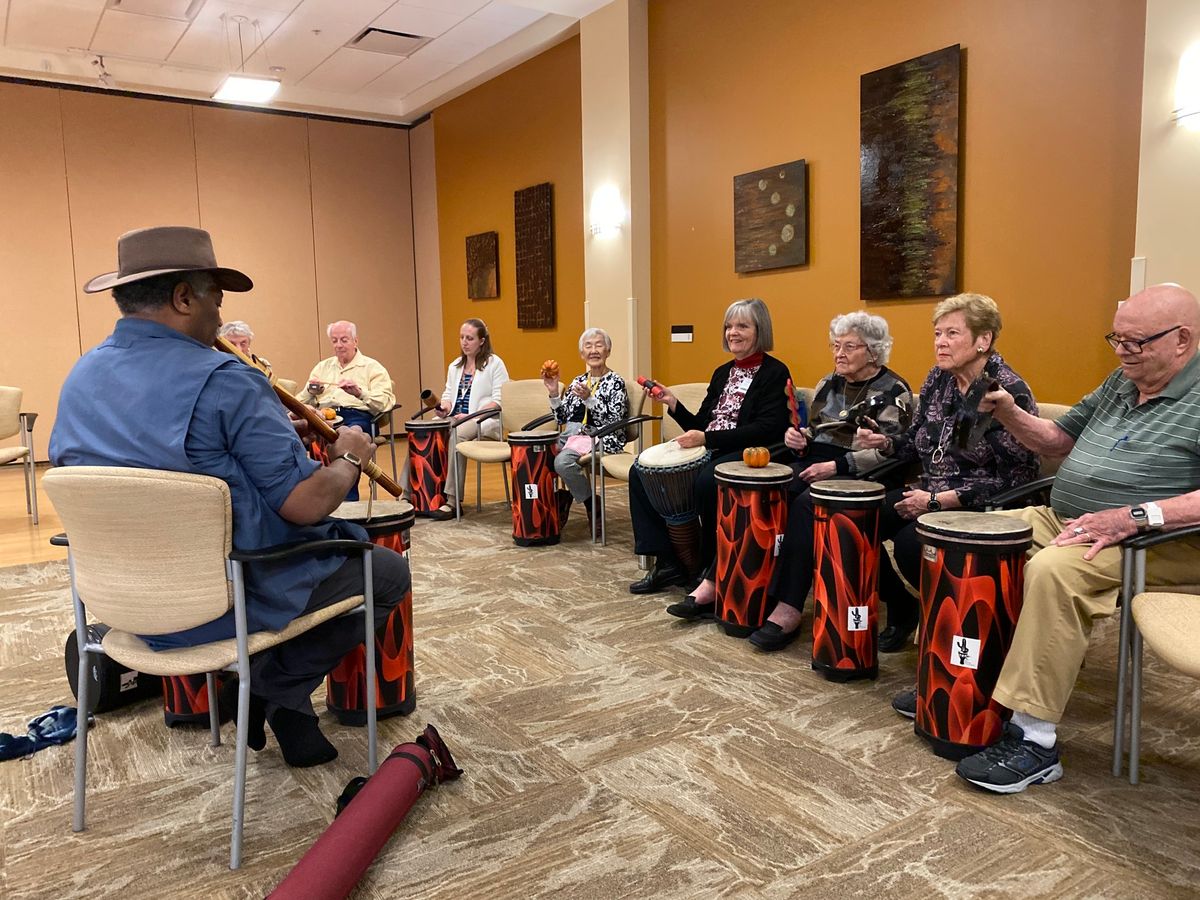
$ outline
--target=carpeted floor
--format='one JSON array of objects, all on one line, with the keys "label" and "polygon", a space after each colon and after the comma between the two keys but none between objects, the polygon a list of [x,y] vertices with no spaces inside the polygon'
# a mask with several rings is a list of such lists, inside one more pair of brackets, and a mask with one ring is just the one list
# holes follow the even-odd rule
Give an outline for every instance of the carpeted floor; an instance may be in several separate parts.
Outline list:
[{"label": "carpeted floor", "polygon": [[[356,897],[776,898],[793,897],[1184,897],[1200,892],[1200,685],[1151,662],[1148,667],[1142,785],[1134,787],[1109,775],[1116,622],[1101,625],[1064,726],[1066,778],[1007,799],[984,794],[959,781],[888,707],[890,695],[913,682],[915,651],[883,657],[879,681],[834,686],[813,674],[804,640],[780,654],[761,655],[709,625],[689,626],[662,614],[670,596],[633,597],[625,586],[638,576],[626,516],[615,491],[609,547],[592,547],[577,517],[557,548],[521,549],[511,543],[509,511],[498,503],[456,524],[419,521],[413,533],[418,708],[412,717],[381,722],[382,749],[416,736],[425,721],[436,723],[467,775],[423,796],[359,887]],[[341,758],[317,770],[289,771],[272,741],[249,762],[245,863],[238,873],[227,870],[233,749],[231,725],[220,748],[209,748],[204,729],[166,729],[154,702],[101,716],[91,739],[87,832],[70,832],[72,745],[49,749],[27,760],[0,763],[0,897],[247,897],[267,894],[332,818],[334,799],[348,780],[365,769],[364,732],[325,722]],[[0,570],[0,730],[23,731],[26,720],[55,703],[71,703],[61,652],[71,621],[64,566],[42,564]]]}]

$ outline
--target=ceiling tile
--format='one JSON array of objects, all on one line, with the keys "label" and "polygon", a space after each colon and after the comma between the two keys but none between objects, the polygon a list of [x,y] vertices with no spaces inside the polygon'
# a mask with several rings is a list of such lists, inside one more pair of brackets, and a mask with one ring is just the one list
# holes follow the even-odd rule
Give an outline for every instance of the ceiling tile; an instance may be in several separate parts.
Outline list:
[{"label": "ceiling tile", "polygon": [[519,0],[519,5],[547,13],[553,13],[577,18],[581,18],[609,4],[613,0]]},{"label": "ceiling tile", "polygon": [[462,22],[464,16],[440,10],[428,9],[402,4],[395,4],[371,23],[373,27],[423,36],[436,37]]},{"label": "ceiling tile", "polygon": [[10,0],[6,44],[11,47],[30,47],[65,50],[70,47],[87,48],[104,8],[104,0]]},{"label": "ceiling tile", "polygon": [[134,14],[123,13],[109,9],[105,11],[90,48],[95,51],[149,59],[165,59],[182,35],[188,23]]},{"label": "ceiling tile", "polygon": [[472,19],[488,22],[496,22],[524,27],[529,25],[546,15],[543,11],[502,2],[493,2],[473,15]]},{"label": "ceiling tile", "polygon": [[405,0],[405,5],[449,12],[464,17],[471,15],[487,5],[487,0]]},{"label": "ceiling tile", "polygon": [[302,87],[320,90],[353,93],[398,63],[400,58],[390,55],[343,48],[336,52],[300,82]]},{"label": "ceiling tile", "polygon": [[464,21],[455,27],[447,36],[455,41],[476,44],[482,47],[492,46],[524,28],[526,26],[508,23],[482,21],[474,17]]},{"label": "ceiling tile", "polygon": [[305,0],[279,27],[269,34],[263,47],[248,60],[247,68],[265,72],[268,57],[271,65],[283,66],[287,71],[281,76],[285,84],[301,80],[354,37],[373,19],[391,4],[392,0],[346,0],[333,4],[320,0]]},{"label": "ceiling tile", "polygon": [[427,56],[435,60],[459,64],[475,56],[487,48],[475,43],[469,43],[456,40],[452,37],[441,37],[419,49],[411,59],[415,59]]},{"label": "ceiling tile", "polygon": [[379,96],[391,96],[402,98],[412,91],[452,70],[456,64],[423,56],[418,54],[389,70],[363,88],[363,93]]},{"label": "ceiling tile", "polygon": [[[231,17],[241,15],[247,18],[241,29],[243,46],[247,60],[251,59],[260,42],[279,27],[287,16],[287,12],[268,9],[260,6],[226,0],[208,0],[169,57],[171,62],[192,65],[213,67],[224,71],[239,65],[238,30]],[[220,19],[223,14],[227,17],[225,23]],[[259,27],[253,27],[257,20]]]}]

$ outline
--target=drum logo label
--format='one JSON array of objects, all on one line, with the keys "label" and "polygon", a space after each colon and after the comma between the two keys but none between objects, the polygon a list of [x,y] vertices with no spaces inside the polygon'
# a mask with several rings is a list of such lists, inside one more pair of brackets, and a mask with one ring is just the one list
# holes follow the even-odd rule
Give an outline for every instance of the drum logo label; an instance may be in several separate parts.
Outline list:
[{"label": "drum logo label", "polygon": [[524,499],[529,500],[535,500],[539,498],[538,489],[538,485],[535,483],[524,484]]},{"label": "drum logo label", "polygon": [[119,692],[123,692],[134,689],[138,686],[138,672],[134,671],[126,671],[120,673],[119,680]]},{"label": "drum logo label", "polygon": [[869,610],[867,606],[851,606],[847,608],[847,631],[854,632],[866,631],[868,627],[869,615]]},{"label": "drum logo label", "polygon": [[778,557],[781,552],[782,545],[784,538],[784,534],[776,534],[774,537],[774,549],[773,553],[774,557]]},{"label": "drum logo label", "polygon": [[923,546],[923,555],[924,559],[933,562],[937,561],[937,548],[930,545]]},{"label": "drum logo label", "polygon": [[951,660],[957,666],[974,670],[978,670],[980,641],[960,635],[954,635],[953,642]]}]

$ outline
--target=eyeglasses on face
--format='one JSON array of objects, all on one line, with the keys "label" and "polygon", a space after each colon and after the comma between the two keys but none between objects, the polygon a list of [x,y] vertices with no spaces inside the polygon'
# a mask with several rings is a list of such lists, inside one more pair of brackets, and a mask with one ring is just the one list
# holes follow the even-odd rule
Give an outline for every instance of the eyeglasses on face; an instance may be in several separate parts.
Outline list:
[{"label": "eyeglasses on face", "polygon": [[1144,346],[1183,327],[1182,325],[1177,325],[1142,339],[1123,339],[1118,337],[1116,332],[1108,333],[1104,338],[1114,350],[1122,350],[1128,354],[1142,354]]},{"label": "eyeglasses on face", "polygon": [[830,342],[828,346],[831,351],[835,353],[844,352],[849,354],[867,346],[863,343],[845,342]]}]

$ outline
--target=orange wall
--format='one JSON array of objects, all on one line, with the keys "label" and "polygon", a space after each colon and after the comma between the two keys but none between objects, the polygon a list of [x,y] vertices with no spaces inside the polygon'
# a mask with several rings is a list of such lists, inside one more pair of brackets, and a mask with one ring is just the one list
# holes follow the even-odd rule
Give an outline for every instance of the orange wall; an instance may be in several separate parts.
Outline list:
[{"label": "orange wall", "polygon": [[90,277],[115,268],[117,236],[126,230],[158,224],[196,225],[211,230],[219,262],[246,270],[256,283],[252,293],[227,295],[222,317],[247,320],[256,333],[255,350],[271,360],[278,375],[303,382],[315,361],[330,354],[323,326],[339,317],[358,320],[362,351],[382,361],[398,384],[399,399],[410,409],[419,390],[415,292],[407,131],[31,85],[0,82],[0,187],[6,214],[0,218],[0,264],[6,274],[0,293],[0,317],[21,325],[22,336],[0,355],[0,383],[24,388],[23,409],[40,413],[34,432],[37,459],[44,460],[61,382],[80,354],[107,337],[119,315],[110,294],[84,295],[80,286]]},{"label": "orange wall", "polygon": [[[573,38],[435,110],[434,115],[442,298],[443,343],[447,362],[458,354],[457,332],[464,318],[477,317],[487,322],[496,349],[514,379],[535,378],[545,358],[556,357],[563,365],[565,375],[582,369],[576,343],[583,326],[583,227],[579,39]],[[516,326],[514,223],[513,191],[547,181],[553,183],[554,201],[557,326],[551,329],[523,330]],[[500,297],[492,300],[468,300],[466,286],[465,237],[488,230],[499,233]],[[441,384],[426,386],[439,391]]]},{"label": "orange wall", "polygon": [[[936,300],[862,302],[859,298],[859,77],[864,73],[958,42],[965,48],[960,190],[961,288],[993,295],[1006,318],[999,348],[1044,401],[1070,402],[1097,384],[1115,362],[1104,341],[1116,300],[1126,296],[1134,240],[1145,6],[1141,0],[855,0],[741,0],[657,0],[649,5],[653,339],[655,375],[669,382],[704,380],[724,356],[720,349],[721,314],[731,299],[760,295],[773,311],[779,353],[800,383],[810,384],[832,367],[826,344],[828,321],[836,314],[865,306],[889,319],[897,341],[892,364],[917,384],[932,363],[929,317]],[[810,265],[739,277],[733,270],[732,180],[735,175],[802,157],[809,163]],[[694,324],[695,344],[669,344],[670,324]]]}]

